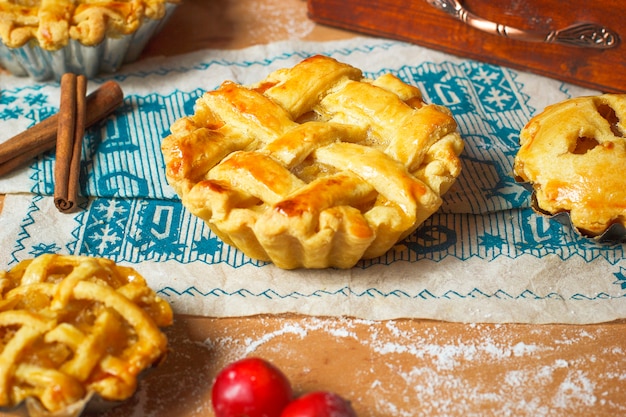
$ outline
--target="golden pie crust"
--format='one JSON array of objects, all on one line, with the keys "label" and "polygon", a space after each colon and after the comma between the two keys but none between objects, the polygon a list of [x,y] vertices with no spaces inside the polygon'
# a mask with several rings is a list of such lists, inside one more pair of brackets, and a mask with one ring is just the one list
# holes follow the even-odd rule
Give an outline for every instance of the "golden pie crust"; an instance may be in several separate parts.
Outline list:
[{"label": "golden pie crust", "polygon": [[547,107],[544,111],[532,118],[520,132],[520,148],[515,159],[514,171],[518,181],[530,183],[533,188],[533,197],[539,210],[547,214],[569,213],[572,224],[583,234],[592,237],[599,236],[614,224],[626,225],[626,176],[623,171],[626,164],[626,94],[605,94],[604,95],[573,98]]},{"label": "golden pie crust", "polygon": [[167,179],[190,212],[204,220],[223,241],[242,250],[248,257],[272,262],[284,269],[300,268],[353,267],[360,259],[380,256],[413,231],[440,207],[442,194],[453,184],[461,169],[459,156],[464,145],[450,111],[445,107],[424,103],[419,89],[388,73],[374,80],[364,78],[360,69],[324,56],[315,56],[304,60],[292,68],[277,70],[255,85],[245,86],[226,80],[217,90],[208,92],[197,100],[195,114],[177,120],[171,127],[171,134],[162,143]]},{"label": "golden pie crust", "polygon": [[0,273],[0,407],[13,407],[25,402],[47,412],[60,414],[94,394],[111,401],[124,400],[134,393],[140,372],[160,360],[167,351],[167,339],[158,327],[172,324],[173,315],[169,304],[157,296],[133,268],[119,266],[110,260],[78,256],[67,256],[47,254],[31,260],[22,261],[9,271]]},{"label": "golden pie crust", "polygon": [[178,3],[180,0],[118,0],[114,1],[98,0],[0,0],[0,37],[7,47],[18,48],[30,41],[36,41],[41,48],[51,51],[57,50],[67,45],[71,38],[87,46],[93,46],[102,42],[105,37],[116,38],[133,33],[141,26],[145,18],[158,20],[165,16],[166,3]]}]

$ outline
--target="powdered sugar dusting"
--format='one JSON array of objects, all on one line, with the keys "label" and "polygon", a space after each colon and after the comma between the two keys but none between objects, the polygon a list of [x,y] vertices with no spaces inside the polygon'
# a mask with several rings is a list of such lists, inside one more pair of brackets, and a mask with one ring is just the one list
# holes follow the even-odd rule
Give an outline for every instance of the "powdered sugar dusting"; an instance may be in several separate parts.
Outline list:
[{"label": "powdered sugar dusting", "polygon": [[210,394],[212,380],[220,369],[229,363],[247,356],[261,356],[273,362],[288,375],[297,393],[320,389],[334,391],[351,400],[360,417],[470,416],[583,416],[626,415],[626,402],[622,399],[626,387],[625,344],[603,327],[562,326],[548,332],[541,327],[450,323],[443,327],[435,323],[398,320],[379,322],[358,319],[306,317],[256,317],[236,319],[222,319],[219,326],[204,325],[200,331],[178,327],[170,332],[171,352],[166,363],[142,382],[135,396],[125,404],[104,415],[110,417],[161,416],[212,417]]},{"label": "powdered sugar dusting", "polygon": [[235,4],[233,12],[237,17],[238,30],[247,32],[249,38],[259,43],[271,42],[280,40],[299,39],[305,37],[313,31],[315,24],[306,16],[306,8],[301,7],[300,0],[267,0],[262,2],[256,1],[242,1]]},{"label": "powdered sugar dusting", "polygon": [[596,403],[597,399],[594,393],[594,384],[590,381],[585,373],[579,370],[572,371],[569,371],[565,380],[560,384],[556,395],[554,398],[554,405],[559,408],[565,408],[574,403],[578,403],[583,406],[592,406]]},{"label": "powdered sugar dusting", "polygon": [[[348,349],[355,343],[367,345],[373,355],[365,370],[359,368],[362,364],[355,359],[355,376],[363,372],[378,376],[365,387],[353,388],[342,386],[355,404],[369,404],[359,413],[360,417],[375,416],[457,415],[480,416],[497,405],[498,415],[525,416],[546,416],[584,410],[591,412],[607,402],[600,399],[603,395],[596,381],[598,377],[589,366],[592,359],[584,358],[574,361],[560,358],[558,346],[566,339],[547,345],[534,341],[517,340],[517,335],[498,325],[488,327],[488,333],[482,325],[467,325],[467,331],[475,336],[462,338],[440,333],[435,326],[413,329],[401,321],[389,321],[383,330],[366,320],[307,318],[299,321],[289,321],[282,327],[260,335],[257,339],[246,339],[244,344],[232,344],[232,339],[212,340],[219,346],[220,354],[229,352],[233,359],[241,355],[265,355],[282,349],[281,355],[304,355],[302,343],[313,333],[326,335],[330,338],[326,345],[330,352],[338,346]],[[619,369],[621,358],[613,374],[606,373],[599,378],[619,381],[626,377],[626,368]],[[593,343],[595,336],[584,330],[575,332],[570,330],[567,336]],[[538,366],[534,359],[538,354],[547,359]],[[620,358],[620,348],[613,348],[611,354]],[[626,405],[617,405],[619,410],[626,411]],[[279,340],[289,334],[289,340]],[[392,403],[388,398],[397,398]],[[402,393],[397,400],[399,389]],[[420,411],[416,413],[417,403]]]}]

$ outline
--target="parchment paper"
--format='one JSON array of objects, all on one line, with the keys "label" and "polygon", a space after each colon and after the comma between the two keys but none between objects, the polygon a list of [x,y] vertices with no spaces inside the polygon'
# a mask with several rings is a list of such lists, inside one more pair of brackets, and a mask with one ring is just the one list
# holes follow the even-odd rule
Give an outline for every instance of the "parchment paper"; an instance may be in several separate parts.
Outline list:
[{"label": "parchment paper", "polygon": [[[220,317],[289,312],[320,315],[346,315],[376,320],[404,317],[476,322],[585,323],[608,321],[626,317],[626,265],[623,244],[604,245],[579,237],[570,227],[536,215],[529,207],[529,193],[512,179],[512,162],[518,148],[518,133],[528,119],[548,105],[571,97],[598,93],[514,70],[454,57],[413,45],[387,40],[360,38],[334,42],[281,42],[235,51],[207,50],[177,57],[147,60],[125,67],[120,73],[90,81],[89,92],[108,79],[119,81],[126,95],[124,106],[112,116],[87,132],[83,149],[81,210],[74,214],[59,214],[52,201],[54,152],[46,153],[29,165],[0,180],[0,193],[7,193],[0,219],[0,267],[8,269],[19,261],[45,253],[69,253],[107,257],[136,268],[160,294],[171,302],[176,312]],[[192,113],[196,98],[228,79],[246,84],[256,82],[275,69],[292,66],[307,56],[322,53],[361,68],[371,78],[390,71],[421,89],[427,101],[450,107],[466,142],[461,178],[445,196],[444,206],[411,236],[381,258],[362,262],[350,270],[280,270],[272,265],[250,260],[215,237],[205,225],[186,211],[166,181],[160,143],[177,117]],[[58,111],[59,84],[43,84],[2,74],[0,78],[0,142]]]}]

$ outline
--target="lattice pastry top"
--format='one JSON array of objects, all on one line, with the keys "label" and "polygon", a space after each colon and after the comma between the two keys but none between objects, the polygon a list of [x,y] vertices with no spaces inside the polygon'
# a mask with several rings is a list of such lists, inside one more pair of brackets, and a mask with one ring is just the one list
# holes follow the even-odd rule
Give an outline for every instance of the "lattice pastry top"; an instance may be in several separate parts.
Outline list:
[{"label": "lattice pastry top", "polygon": [[542,212],[550,214],[568,213],[572,223],[583,234],[592,237],[600,236],[613,224],[626,225],[626,176],[623,171],[626,161],[626,94],[606,94],[605,95],[573,98],[547,107],[544,111],[532,118],[520,132],[520,148],[516,156],[514,170],[518,180],[532,184],[534,202]]},{"label": "lattice pastry top", "polygon": [[173,317],[171,307],[150,289],[143,278],[133,269],[116,265],[111,261],[99,258],[53,255],[49,254],[21,262],[9,271],[0,273],[0,407],[11,407],[25,402],[29,410],[37,410],[36,415],[70,416],[79,414],[92,394],[98,394],[101,399],[115,401],[129,398],[136,389],[138,373],[160,360],[166,352],[167,339],[158,327],[172,324]]},{"label": "lattice pastry top", "polygon": [[441,205],[441,193],[446,192],[460,173],[460,159],[463,143],[449,110],[441,106],[424,103],[419,90],[388,73],[374,80],[364,78],[359,69],[324,56],[313,56],[288,69],[277,70],[255,85],[244,86],[228,81],[199,98],[193,115],[179,119],[171,127],[171,134],[162,143],[168,181],[191,212],[204,220],[223,241],[240,249],[249,257],[273,262],[281,268],[350,268],[361,259],[380,256],[413,231]]},{"label": "lattice pastry top", "polygon": [[178,3],[180,0],[118,0],[114,1],[100,0],[0,0],[0,36],[4,44],[11,48],[17,48],[32,40],[36,40],[41,48],[54,51],[64,47],[70,39],[74,39],[87,46],[97,45],[107,36],[114,38],[133,33],[141,26],[145,18],[157,20],[164,16],[166,3]]}]

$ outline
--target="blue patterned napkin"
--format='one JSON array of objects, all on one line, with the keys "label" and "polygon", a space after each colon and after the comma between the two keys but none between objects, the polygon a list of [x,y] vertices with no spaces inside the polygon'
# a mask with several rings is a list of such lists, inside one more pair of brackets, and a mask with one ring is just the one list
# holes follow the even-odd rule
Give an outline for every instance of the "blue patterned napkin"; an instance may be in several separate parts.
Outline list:
[{"label": "blue patterned napkin", "polygon": [[[548,105],[570,97],[598,93],[514,70],[451,56],[409,44],[385,40],[360,38],[334,42],[279,42],[236,51],[208,50],[169,59],[163,58],[139,62],[112,76],[90,81],[90,91],[110,78],[120,83],[125,93],[125,104],[106,120],[88,130],[83,146],[81,194],[86,197],[79,212],[71,215],[58,213],[52,201],[54,152],[46,153],[24,168],[0,180],[0,193],[7,194],[0,218],[1,265],[8,268],[20,260],[49,252],[102,256],[136,267],[159,293],[168,298],[178,313],[218,316],[289,312],[324,315],[348,315],[372,319],[411,317],[458,321],[591,323],[626,317],[626,265],[623,245],[601,245],[577,236],[570,228],[536,215],[529,207],[529,193],[512,178],[512,163],[518,148],[518,133],[531,116]],[[351,270],[287,271],[250,259],[220,241],[205,225],[186,211],[166,181],[160,144],[175,119],[193,112],[194,101],[203,93],[228,79],[246,84],[256,82],[275,69],[292,66],[307,56],[322,53],[361,68],[369,78],[389,71],[420,88],[428,102],[443,104],[453,111],[466,144],[461,177],[445,196],[443,208],[413,234],[382,258],[362,262]],[[0,75],[0,142],[54,113],[58,110],[59,84],[35,84],[29,80]]]}]

